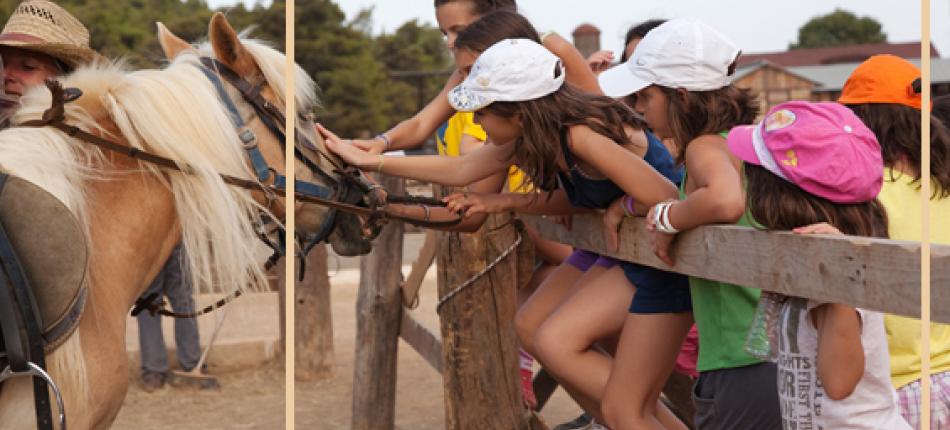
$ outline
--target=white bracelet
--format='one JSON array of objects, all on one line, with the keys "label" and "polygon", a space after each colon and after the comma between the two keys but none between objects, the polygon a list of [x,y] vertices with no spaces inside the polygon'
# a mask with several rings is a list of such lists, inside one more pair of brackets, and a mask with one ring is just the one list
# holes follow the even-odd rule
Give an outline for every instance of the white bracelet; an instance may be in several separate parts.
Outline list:
[{"label": "white bracelet", "polygon": [[654,225],[657,229],[661,229],[660,223],[661,225],[661,214],[664,203],[662,202],[654,206],[652,214],[653,214],[652,220]]},{"label": "white bracelet", "polygon": [[658,230],[664,233],[671,234],[676,234],[680,231],[676,229],[672,226],[669,217],[670,209],[674,202],[664,202],[659,209],[659,214],[657,217],[660,221],[656,223]]}]

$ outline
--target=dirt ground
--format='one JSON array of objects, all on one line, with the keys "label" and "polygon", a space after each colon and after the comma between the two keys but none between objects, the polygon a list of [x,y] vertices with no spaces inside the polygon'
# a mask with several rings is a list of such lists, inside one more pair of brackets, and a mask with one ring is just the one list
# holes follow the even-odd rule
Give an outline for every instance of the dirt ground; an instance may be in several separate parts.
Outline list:
[{"label": "dirt ground", "polygon": [[[170,387],[149,395],[133,384],[115,425],[115,429],[284,429],[284,378],[280,360],[257,368],[221,374],[221,391],[203,391],[192,388]],[[355,308],[358,280],[354,260],[330,258],[332,304],[336,365],[331,378],[315,382],[296,382],[296,429],[345,429],[350,427],[354,345],[356,328]],[[397,375],[396,429],[435,430],[444,429],[444,412],[441,376],[408,345],[400,341]],[[413,311],[413,316],[431,331],[438,333],[438,317],[435,311],[436,296],[434,271],[430,271],[422,288],[420,307]],[[543,411],[542,417],[550,425],[573,419],[581,410],[559,389]],[[419,242],[415,235],[407,235],[406,264],[414,259]]]}]

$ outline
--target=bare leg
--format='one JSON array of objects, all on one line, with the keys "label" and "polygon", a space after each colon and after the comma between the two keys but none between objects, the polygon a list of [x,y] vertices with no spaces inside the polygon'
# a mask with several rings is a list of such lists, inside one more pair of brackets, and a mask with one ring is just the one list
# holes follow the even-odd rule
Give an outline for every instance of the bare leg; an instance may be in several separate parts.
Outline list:
[{"label": "bare leg", "polygon": [[591,279],[598,276],[604,269],[596,265],[590,268],[587,272],[583,272],[571,264],[563,263],[558,266],[547,276],[536,290],[520,307],[516,316],[515,325],[519,340],[524,350],[535,356],[533,345],[536,331],[549,316],[564,302]]},{"label": "bare leg", "polygon": [[600,404],[611,370],[613,359],[592,346],[598,341],[617,334],[623,327],[634,292],[622,269],[618,266],[607,270],[592,279],[585,277],[586,282],[541,325],[536,334],[534,346],[535,356],[558,380],[584,409],[602,421]]},{"label": "bare leg", "polygon": [[663,405],[657,402],[666,380],[670,375],[684,339],[693,323],[692,313],[686,313],[632,314],[627,316],[603,401],[603,413],[609,426],[614,430],[643,429],[663,430],[668,429],[687,430],[686,426],[682,423]]}]

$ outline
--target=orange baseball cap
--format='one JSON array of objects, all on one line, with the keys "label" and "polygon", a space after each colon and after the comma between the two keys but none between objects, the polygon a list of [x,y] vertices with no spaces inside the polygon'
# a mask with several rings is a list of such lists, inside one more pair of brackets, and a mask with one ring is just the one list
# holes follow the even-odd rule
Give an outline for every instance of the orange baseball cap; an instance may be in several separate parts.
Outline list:
[{"label": "orange baseball cap", "polygon": [[919,68],[905,59],[889,54],[882,54],[871,57],[856,68],[849,77],[837,102],[844,104],[889,103],[906,105],[917,109],[921,108],[922,100],[920,92],[919,83],[921,72]]}]

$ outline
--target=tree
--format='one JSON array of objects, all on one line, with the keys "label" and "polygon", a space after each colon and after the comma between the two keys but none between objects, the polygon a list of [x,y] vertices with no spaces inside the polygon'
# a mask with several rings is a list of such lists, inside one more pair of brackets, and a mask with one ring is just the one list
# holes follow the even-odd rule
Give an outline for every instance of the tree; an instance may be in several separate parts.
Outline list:
[{"label": "tree", "polygon": [[357,136],[365,132],[376,133],[388,126],[388,114],[390,107],[383,90],[389,82],[382,65],[374,55],[372,39],[356,26],[345,22],[345,16],[338,6],[329,0],[315,0],[296,5],[295,44],[296,60],[316,81],[321,90],[322,108],[317,113],[319,120],[336,132],[345,136]]},{"label": "tree", "polygon": [[[296,60],[314,79],[321,89],[321,98],[324,104],[317,114],[320,121],[339,134],[346,136],[372,135],[385,130],[416,112],[418,96],[416,83],[392,79],[391,73],[395,71],[443,71],[451,67],[440,32],[436,29],[410,20],[391,35],[384,34],[375,38],[370,34],[372,29],[372,9],[364,10],[349,22],[338,6],[329,0],[312,0],[296,6]],[[434,77],[423,80],[423,99],[428,100],[437,95],[446,77]]]},{"label": "tree", "polygon": [[419,103],[426,103],[439,93],[451,71],[451,62],[441,32],[436,28],[419,24],[415,19],[402,25],[391,35],[383,34],[376,38],[375,49],[376,55],[383,63],[388,72],[433,72],[435,75],[395,79],[390,82],[386,96],[393,106],[392,114],[396,120],[408,118],[420,108]]},{"label": "tree", "polygon": [[871,17],[859,17],[848,11],[837,9],[829,14],[813,18],[800,28],[797,43],[790,44],[790,49],[823,47],[887,42],[887,36],[882,30],[882,25]]}]

